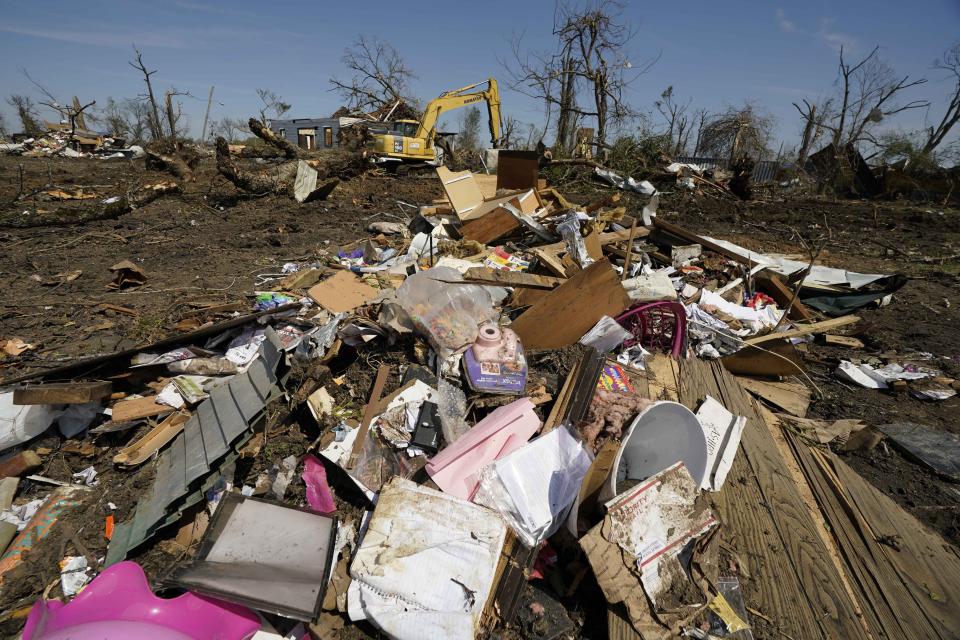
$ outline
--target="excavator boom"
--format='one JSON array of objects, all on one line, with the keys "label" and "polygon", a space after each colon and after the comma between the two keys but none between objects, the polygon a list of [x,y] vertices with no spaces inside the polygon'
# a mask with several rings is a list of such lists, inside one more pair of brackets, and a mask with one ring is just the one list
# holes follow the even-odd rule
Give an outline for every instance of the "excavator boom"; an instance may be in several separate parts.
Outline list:
[{"label": "excavator boom", "polygon": [[[441,156],[434,143],[437,134],[436,125],[442,113],[484,101],[487,105],[491,143],[493,147],[498,147],[501,141],[501,121],[500,98],[497,82],[493,77],[484,82],[472,84],[455,90],[445,92],[427,104],[423,116],[419,122],[405,121],[394,123],[394,130],[374,135],[373,150],[379,162],[393,164],[397,166],[401,163],[424,163],[428,165],[442,163]],[[486,83],[486,89],[476,89]]]},{"label": "excavator boom", "polygon": [[417,137],[427,139],[431,146],[436,133],[436,123],[442,113],[482,101],[487,104],[491,145],[496,148],[500,143],[501,129],[500,99],[497,81],[491,77],[486,81],[487,89],[473,92],[470,91],[485,83],[476,83],[451,91],[445,92],[429,103],[426,108],[417,131]]}]

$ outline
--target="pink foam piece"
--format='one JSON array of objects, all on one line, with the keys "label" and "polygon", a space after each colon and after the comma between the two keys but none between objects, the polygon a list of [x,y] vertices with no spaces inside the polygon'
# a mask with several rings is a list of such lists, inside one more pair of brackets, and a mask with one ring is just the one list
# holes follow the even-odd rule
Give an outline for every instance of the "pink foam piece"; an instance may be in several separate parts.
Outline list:
[{"label": "pink foam piece", "polygon": [[304,468],[302,477],[306,485],[306,498],[311,510],[324,515],[330,515],[336,511],[336,505],[328,483],[325,469],[321,461],[311,454],[304,456]]},{"label": "pink foam piece", "polygon": [[529,398],[521,398],[511,403],[498,408],[474,426],[470,430],[431,459],[426,466],[427,472],[435,483],[445,492],[469,501],[476,492],[479,482],[478,474],[483,467],[523,446],[542,425]]},{"label": "pink foam piece", "polygon": [[67,605],[58,601],[39,599],[30,611],[22,636],[23,640],[103,640],[107,638],[123,638],[127,640],[248,640],[261,628],[258,615],[245,607],[188,592],[175,598],[165,599],[154,595],[140,566],[134,562],[124,561],[111,566],[98,576]]}]

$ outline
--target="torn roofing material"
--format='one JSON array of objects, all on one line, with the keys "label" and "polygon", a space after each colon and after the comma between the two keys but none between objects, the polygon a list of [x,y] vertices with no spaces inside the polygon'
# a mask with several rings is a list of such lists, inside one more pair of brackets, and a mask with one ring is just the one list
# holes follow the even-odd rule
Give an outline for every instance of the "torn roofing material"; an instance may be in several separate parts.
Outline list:
[{"label": "torn roofing material", "polygon": [[219,470],[236,458],[236,449],[250,437],[250,428],[264,416],[266,405],[280,393],[280,367],[282,360],[280,339],[272,329],[266,328],[267,338],[261,346],[259,355],[245,372],[234,376],[228,383],[212,390],[209,398],[200,404],[182,431],[158,458],[153,486],[140,501],[132,518],[117,526],[107,554],[106,565],[122,560],[128,552],[150,538],[160,528],[176,520],[182,510],[201,499],[203,489],[212,485]]}]

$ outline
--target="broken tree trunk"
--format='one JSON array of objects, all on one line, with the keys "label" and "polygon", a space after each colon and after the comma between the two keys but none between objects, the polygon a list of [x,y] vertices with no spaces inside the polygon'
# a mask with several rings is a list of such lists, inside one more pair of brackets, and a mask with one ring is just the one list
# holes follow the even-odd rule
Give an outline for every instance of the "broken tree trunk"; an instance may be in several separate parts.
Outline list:
[{"label": "broken tree trunk", "polygon": [[182,159],[174,156],[162,154],[152,150],[148,149],[145,152],[148,158],[153,165],[163,170],[167,171],[176,177],[186,181],[193,181],[193,172],[189,165]]},{"label": "broken tree trunk", "polygon": [[301,157],[300,149],[284,139],[277,136],[259,120],[255,118],[250,118],[248,123],[251,131],[266,142],[271,145],[281,150],[286,158],[291,159],[297,159]]},{"label": "broken tree trunk", "polygon": [[231,158],[227,141],[219,136],[216,141],[216,152],[217,166],[219,173],[239,188],[245,191],[261,194],[268,193],[274,193],[292,195],[297,171],[297,162],[285,163],[277,167],[275,171],[268,173],[252,172],[244,170]]}]

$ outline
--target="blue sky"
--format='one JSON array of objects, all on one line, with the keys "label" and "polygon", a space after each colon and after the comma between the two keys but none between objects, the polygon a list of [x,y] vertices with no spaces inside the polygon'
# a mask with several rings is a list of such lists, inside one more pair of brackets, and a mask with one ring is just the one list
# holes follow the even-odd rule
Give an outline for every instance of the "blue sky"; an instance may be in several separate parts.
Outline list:
[{"label": "blue sky", "polygon": [[[534,49],[549,49],[554,2],[548,0],[449,2],[285,2],[193,0],[88,0],[82,3],[5,0],[0,11],[0,93],[37,93],[17,69],[21,67],[63,99],[76,94],[83,100],[130,97],[142,92],[142,79],[126,62],[132,58],[131,42],[139,46],[160,90],[171,84],[198,97],[183,103],[195,132],[199,133],[209,86],[216,85],[213,117],[255,115],[257,104],[255,88],[269,87],[293,105],[290,116],[326,116],[341,104],[329,89],[328,78],[343,74],[340,61],[343,49],[361,33],[389,41],[419,76],[412,87],[421,99],[494,75],[500,79],[504,112],[526,122],[542,121],[542,106],[509,88],[497,57],[508,56],[511,33],[524,33],[524,42]],[[662,89],[671,84],[679,98],[693,97],[693,106],[717,110],[750,98],[777,117],[779,134],[788,147],[796,143],[801,123],[791,102],[831,92],[838,46],[862,56],[876,44],[898,73],[931,78],[908,96],[934,101],[929,118],[939,119],[951,85],[929,66],[960,34],[960,0],[868,0],[783,2],[754,0],[690,1],[682,3],[628,2],[624,17],[637,31],[629,58],[639,61],[659,55],[661,59],[631,88],[628,98],[640,110],[651,110]],[[904,113],[890,124],[910,130],[924,125],[925,112]],[[4,103],[8,124],[14,115]]]}]

